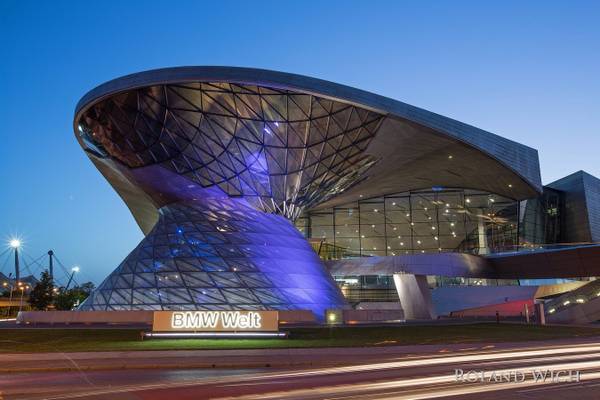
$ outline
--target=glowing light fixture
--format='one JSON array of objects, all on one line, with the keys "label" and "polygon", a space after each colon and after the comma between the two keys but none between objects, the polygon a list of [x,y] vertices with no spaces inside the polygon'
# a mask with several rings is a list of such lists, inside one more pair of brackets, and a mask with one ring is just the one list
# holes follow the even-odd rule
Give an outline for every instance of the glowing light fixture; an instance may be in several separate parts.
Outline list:
[{"label": "glowing light fixture", "polygon": [[19,239],[13,238],[15,239],[11,239],[9,242],[10,247],[15,248],[15,249],[20,247],[21,245],[21,241]]}]

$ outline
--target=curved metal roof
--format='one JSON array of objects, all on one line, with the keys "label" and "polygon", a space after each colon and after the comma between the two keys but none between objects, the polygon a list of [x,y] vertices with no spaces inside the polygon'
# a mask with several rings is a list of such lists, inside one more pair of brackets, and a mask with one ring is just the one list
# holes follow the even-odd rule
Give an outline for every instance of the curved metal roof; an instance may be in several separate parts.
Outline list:
[{"label": "curved metal roof", "polygon": [[[484,190],[517,200],[534,197],[542,188],[536,150],[474,127],[398,101],[361,90],[310,77],[266,70],[229,67],[179,67],[148,71],[125,76],[100,85],[86,94],[76,106],[74,128],[80,142],[94,162],[128,204],[144,231],[141,215],[182,195],[166,188],[169,179],[160,182],[153,177],[159,165],[204,187],[219,186],[226,194],[256,197],[256,204],[270,211],[279,212],[293,218],[303,208],[317,208],[390,193],[435,187],[458,187]],[[196,156],[190,155],[193,146]]]}]

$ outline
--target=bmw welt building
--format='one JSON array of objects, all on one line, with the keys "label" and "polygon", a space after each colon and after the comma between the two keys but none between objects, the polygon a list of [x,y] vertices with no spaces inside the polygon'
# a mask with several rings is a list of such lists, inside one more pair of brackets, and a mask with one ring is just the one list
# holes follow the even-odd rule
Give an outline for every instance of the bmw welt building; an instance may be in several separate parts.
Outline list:
[{"label": "bmw welt building", "polygon": [[146,236],[79,308],[83,310],[310,310],[321,319],[325,310],[393,303],[404,309],[408,318],[433,318],[432,288],[476,286],[488,292],[523,287],[528,280],[589,278],[600,274],[600,250],[592,243],[600,241],[600,181],[582,171],[543,187],[536,150],[488,132],[404,103],[357,89],[309,77],[265,70],[223,67],[180,67],[136,73],[102,84],[85,95],[75,109],[74,134],[88,157],[123,199]]}]

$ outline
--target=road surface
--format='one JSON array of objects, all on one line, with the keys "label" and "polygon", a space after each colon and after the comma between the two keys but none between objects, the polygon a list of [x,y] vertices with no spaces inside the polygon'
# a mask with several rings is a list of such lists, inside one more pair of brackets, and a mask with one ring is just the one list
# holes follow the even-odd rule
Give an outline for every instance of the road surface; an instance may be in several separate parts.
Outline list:
[{"label": "road surface", "polygon": [[[360,358],[349,365],[314,367],[244,369],[165,369],[8,373],[0,376],[0,399],[112,399],[119,400],[142,399],[288,399],[415,399],[439,398],[456,399],[578,399],[600,399],[600,341],[569,345],[562,343],[503,349],[474,347],[451,352],[399,357],[393,353],[363,365]],[[563,371],[559,378],[562,382],[553,382],[548,373],[545,380],[533,380],[532,371]],[[477,381],[471,382],[457,380],[457,370],[478,372],[467,376]]]}]

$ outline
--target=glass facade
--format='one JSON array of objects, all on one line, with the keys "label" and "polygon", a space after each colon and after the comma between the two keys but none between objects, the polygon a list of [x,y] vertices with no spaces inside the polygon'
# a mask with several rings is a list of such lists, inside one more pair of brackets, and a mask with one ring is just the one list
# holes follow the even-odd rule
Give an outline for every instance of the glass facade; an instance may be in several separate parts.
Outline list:
[{"label": "glass facade", "polygon": [[260,212],[241,199],[221,198],[204,198],[194,201],[177,203],[161,208],[159,222],[137,247],[99,286],[80,306],[79,310],[275,310],[301,309],[313,311],[317,318],[322,318],[325,309],[343,306],[344,302],[339,290],[310,246],[287,219],[281,216]]},{"label": "glass facade", "polygon": [[385,256],[456,251],[477,254],[486,254],[514,249],[519,244],[519,202],[493,194],[467,189],[445,189],[441,190],[415,191],[362,200],[332,208],[307,212],[296,220],[296,226],[313,244],[323,259],[334,259],[368,256]]},{"label": "glass facade", "polygon": [[542,195],[536,198],[522,201],[520,205],[520,225],[522,228],[520,234],[522,246],[535,246],[541,244],[553,244],[561,241],[561,220],[560,218],[563,199],[560,191],[555,190],[545,187]]}]

